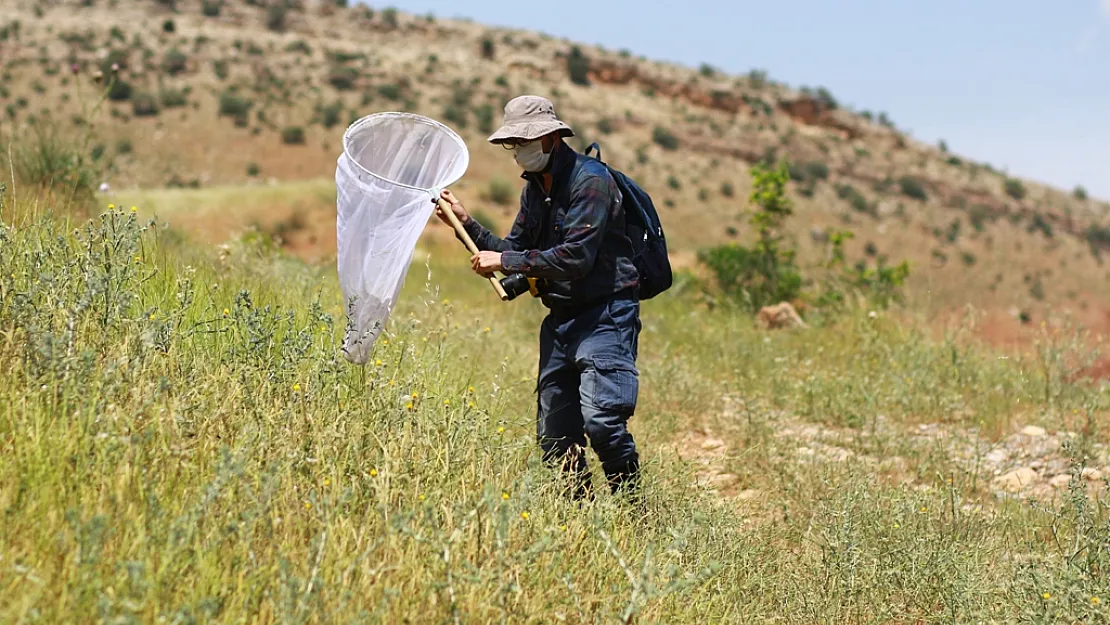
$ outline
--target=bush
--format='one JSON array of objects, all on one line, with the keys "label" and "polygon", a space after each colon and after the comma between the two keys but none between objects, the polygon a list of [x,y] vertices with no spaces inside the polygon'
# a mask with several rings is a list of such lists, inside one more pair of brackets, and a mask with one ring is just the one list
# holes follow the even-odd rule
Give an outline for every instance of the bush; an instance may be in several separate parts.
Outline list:
[{"label": "bush", "polygon": [[312,52],[312,49],[307,42],[302,39],[299,39],[287,45],[284,49],[287,52],[293,52],[300,53],[306,56],[311,56]]},{"label": "bush", "polygon": [[116,144],[116,150],[117,154],[123,155],[130,154],[133,150],[133,145],[131,140],[127,139],[119,139]]},{"label": "bush", "polygon": [[601,118],[597,123],[596,127],[600,133],[606,135],[610,134],[613,130],[612,122],[607,118]]},{"label": "bush", "polygon": [[495,41],[488,35],[481,40],[481,55],[483,59],[492,60],[495,56]]},{"label": "bush", "polygon": [[473,112],[477,121],[478,131],[489,134],[495,130],[494,108],[488,104],[484,104],[475,108]]},{"label": "bush", "polygon": [[163,108],[175,108],[185,106],[188,102],[184,91],[179,89],[166,88],[161,90],[159,99]]},{"label": "bush", "polygon": [[131,99],[132,103],[133,113],[136,117],[153,116],[159,114],[159,108],[157,99],[151,94],[144,92],[138,92],[133,95]]},{"label": "bush", "polygon": [[1036,213],[1027,228],[1027,232],[1031,234],[1040,231],[1047,238],[1052,238],[1054,234],[1054,231],[1052,226],[1042,214]]},{"label": "bush", "polygon": [[680,142],[669,130],[660,126],[656,126],[653,130],[652,138],[654,143],[666,150],[671,151],[678,149]]},{"label": "bush", "polygon": [[802,277],[795,263],[795,250],[782,247],[783,239],[779,233],[785,218],[792,214],[792,205],[784,190],[789,177],[786,165],[782,162],[777,169],[768,169],[759,164],[752,165],[753,190],[748,201],[757,208],[749,221],[759,232],[758,242],[750,248],[733,243],[718,246],[698,251],[698,259],[712,271],[720,288],[728,295],[741,302],[753,312],[768,304],[794,300],[800,294],[803,284]]},{"label": "bush", "polygon": [[1007,195],[1016,200],[1022,200],[1026,194],[1026,190],[1022,182],[1019,180],[1011,178],[1007,178],[1004,182],[1004,189]]},{"label": "bush", "polygon": [[260,166],[256,163],[253,162],[248,164],[246,172],[249,177],[257,177],[260,173]]},{"label": "bush", "polygon": [[131,84],[117,77],[110,82],[107,94],[107,98],[112,101],[120,102],[130,100],[133,90]]},{"label": "bush", "polygon": [[222,7],[222,0],[203,0],[202,5],[202,14],[206,17],[219,17]]},{"label": "bush", "polygon": [[280,2],[276,2],[267,8],[266,19],[266,26],[269,30],[277,32],[283,32],[286,28],[287,7]]},{"label": "bush", "polygon": [[1103,251],[1110,250],[1110,227],[1093,224],[1085,230],[1085,237],[1091,250],[1092,255],[1100,259]]},{"label": "bush", "polygon": [[175,33],[176,31],[175,21],[171,18],[165,20],[162,25],[163,32],[170,34]]},{"label": "bush", "polygon": [[877,211],[871,207],[864,196],[856,189],[852,185],[844,184],[837,187],[837,194],[840,199],[847,201],[853,210],[857,212],[873,216],[877,216]]},{"label": "bush", "polygon": [[398,11],[394,8],[390,7],[383,10],[381,15],[383,23],[395,29],[398,25]]},{"label": "bush", "polygon": [[320,108],[321,122],[325,128],[329,129],[339,124],[343,109],[343,102],[338,100],[331,104]]},{"label": "bush", "polygon": [[924,201],[927,200],[927,195],[921,182],[913,176],[904,176],[899,179],[899,186],[902,193],[908,197]]},{"label": "bush", "polygon": [[217,78],[221,80],[226,80],[229,75],[229,65],[227,61],[222,59],[218,60],[214,60],[212,64],[213,71]]},{"label": "bush", "polygon": [[517,196],[516,190],[510,182],[500,177],[495,177],[490,180],[487,192],[487,199],[497,205],[510,205]]},{"label": "bush", "polygon": [[91,158],[85,157],[89,150],[80,138],[63,133],[56,124],[36,124],[20,131],[7,142],[8,148],[2,155],[5,161],[10,149],[11,161],[3,164],[5,171],[9,168],[14,171],[15,179],[20,183],[71,195],[79,203],[90,201],[94,195],[99,174],[99,170]]},{"label": "bush", "polygon": [[976,204],[971,206],[968,212],[969,216],[969,220],[974,229],[978,232],[984,232],[986,221],[991,218],[991,213],[989,208],[980,204]]},{"label": "bush", "polygon": [[187,56],[177,48],[172,48],[164,55],[162,63],[162,68],[164,72],[172,76],[178,75],[186,71],[187,67]]},{"label": "bush", "polygon": [[251,100],[240,95],[231,88],[222,92],[219,99],[219,105],[218,114],[221,116],[233,117],[237,120],[246,120],[253,103]]},{"label": "bush", "polygon": [[667,184],[671,189],[678,190],[681,188],[681,184],[677,177],[670,175],[667,180]]},{"label": "bush", "polygon": [[283,129],[281,133],[282,141],[284,144],[293,145],[303,145],[306,141],[305,133],[303,128],[299,126],[290,126]]},{"label": "bush", "polygon": [[730,198],[734,196],[734,188],[732,184],[728,182],[722,183],[720,191],[723,196]]},{"label": "bush", "polygon": [[827,179],[829,172],[827,164],[821,161],[811,161],[805,164],[805,168],[806,175],[809,179],[818,180],[822,180]]},{"label": "bush", "polygon": [[356,68],[343,65],[334,64],[329,68],[327,82],[336,89],[342,91],[351,90],[355,88],[360,73]]},{"label": "bush", "polygon": [[1076,186],[1073,192],[1073,196],[1077,199],[1083,201],[1088,200],[1088,192],[1082,185]]},{"label": "bush", "polygon": [[396,84],[384,84],[378,86],[377,90],[378,94],[390,101],[399,101],[403,99],[403,93],[401,87]]},{"label": "bush", "polygon": [[582,52],[578,46],[573,46],[567,57],[567,69],[570,80],[577,85],[589,86],[590,82],[588,76],[590,68],[589,60]]}]

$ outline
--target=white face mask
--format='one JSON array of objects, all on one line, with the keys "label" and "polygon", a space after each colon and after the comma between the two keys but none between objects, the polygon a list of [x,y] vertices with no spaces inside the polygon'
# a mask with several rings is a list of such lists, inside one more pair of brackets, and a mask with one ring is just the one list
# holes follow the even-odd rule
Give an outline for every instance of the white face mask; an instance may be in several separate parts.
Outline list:
[{"label": "white face mask", "polygon": [[516,146],[512,149],[515,162],[526,171],[533,172],[542,171],[546,166],[551,155],[550,153],[543,153],[542,140],[537,139],[529,143]]}]

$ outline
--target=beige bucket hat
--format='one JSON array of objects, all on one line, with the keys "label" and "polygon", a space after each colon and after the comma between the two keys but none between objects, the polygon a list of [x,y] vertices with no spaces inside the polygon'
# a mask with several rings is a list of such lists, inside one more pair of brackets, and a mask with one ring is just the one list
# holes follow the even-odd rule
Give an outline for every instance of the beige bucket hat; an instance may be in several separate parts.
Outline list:
[{"label": "beige bucket hat", "polygon": [[496,144],[511,139],[532,140],[558,130],[563,137],[575,136],[572,129],[556,117],[554,106],[550,100],[541,96],[523,95],[510,100],[505,106],[503,125],[488,138],[488,142]]}]

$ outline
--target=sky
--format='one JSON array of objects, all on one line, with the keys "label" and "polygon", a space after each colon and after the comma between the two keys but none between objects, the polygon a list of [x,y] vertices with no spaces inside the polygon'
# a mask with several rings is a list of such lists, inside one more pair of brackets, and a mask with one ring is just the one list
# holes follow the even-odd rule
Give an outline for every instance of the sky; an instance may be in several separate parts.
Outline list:
[{"label": "sky", "polygon": [[759,0],[685,0],[681,2],[574,0],[535,2],[504,0],[391,0],[392,6],[409,13],[468,19],[489,25],[520,28],[693,67],[706,63],[735,75],[762,68],[773,79],[791,86],[826,87],[843,106],[887,113],[896,126],[918,140],[933,143],[943,138],[951,151],[1009,173],[1069,190],[1080,184],[1093,196],[1110,201],[1110,0]]}]

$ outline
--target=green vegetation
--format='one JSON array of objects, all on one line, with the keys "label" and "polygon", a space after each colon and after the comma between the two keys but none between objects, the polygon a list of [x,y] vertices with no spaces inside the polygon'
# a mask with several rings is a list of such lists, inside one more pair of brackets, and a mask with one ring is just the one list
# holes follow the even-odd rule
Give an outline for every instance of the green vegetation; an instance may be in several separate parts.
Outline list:
[{"label": "green vegetation", "polygon": [[1016,200],[1022,200],[1026,195],[1026,190],[1023,184],[1020,180],[1011,178],[1004,179],[1004,189],[1007,195]]},{"label": "green vegetation", "polygon": [[652,137],[653,142],[668,151],[672,151],[677,150],[680,144],[678,138],[667,129],[657,125],[653,130]]},{"label": "green vegetation", "polygon": [[916,177],[906,175],[900,178],[898,182],[901,193],[911,198],[923,201],[928,200],[927,195],[923,185]]},{"label": "green vegetation", "polygon": [[591,85],[588,76],[590,68],[589,60],[582,52],[578,46],[573,46],[566,60],[567,71],[571,81],[576,84],[586,86]]},{"label": "green vegetation", "polygon": [[303,145],[307,139],[303,127],[299,126],[287,126],[281,130],[282,143],[290,145]]}]

